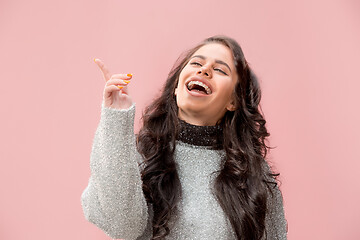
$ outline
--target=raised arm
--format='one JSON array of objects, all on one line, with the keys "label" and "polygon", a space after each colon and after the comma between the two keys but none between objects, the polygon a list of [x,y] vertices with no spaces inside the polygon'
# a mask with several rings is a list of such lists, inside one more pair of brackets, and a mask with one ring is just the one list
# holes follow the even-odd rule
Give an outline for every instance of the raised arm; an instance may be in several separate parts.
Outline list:
[{"label": "raised arm", "polygon": [[[148,222],[148,211],[147,204],[142,189],[142,183],[138,163],[141,157],[136,149],[135,137],[133,131],[135,107],[127,93],[126,86],[126,75],[120,74],[110,76],[107,71],[102,62],[97,62],[103,72],[106,82],[104,93],[104,99],[101,114],[101,119],[94,138],[90,160],[91,176],[87,187],[84,191],[81,198],[84,214],[87,220],[95,224],[112,238],[135,239],[143,234]],[[118,86],[122,86],[121,90]]]}]

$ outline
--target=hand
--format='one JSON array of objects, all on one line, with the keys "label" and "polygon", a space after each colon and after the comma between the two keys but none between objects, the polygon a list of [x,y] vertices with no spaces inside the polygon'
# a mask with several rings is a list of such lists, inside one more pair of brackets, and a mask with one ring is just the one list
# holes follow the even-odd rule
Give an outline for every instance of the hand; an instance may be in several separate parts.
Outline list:
[{"label": "hand", "polygon": [[129,74],[117,74],[111,75],[108,69],[100,59],[93,59],[98,66],[102,72],[105,82],[106,80],[103,97],[105,106],[107,107],[119,109],[126,109],[130,107],[133,103],[131,98],[128,93],[127,85],[130,81],[133,75]]}]

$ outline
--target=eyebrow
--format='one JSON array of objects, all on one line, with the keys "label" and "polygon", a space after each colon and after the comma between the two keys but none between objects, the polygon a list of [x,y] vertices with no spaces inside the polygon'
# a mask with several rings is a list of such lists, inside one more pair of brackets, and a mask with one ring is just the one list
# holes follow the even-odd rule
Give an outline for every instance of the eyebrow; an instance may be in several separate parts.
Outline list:
[{"label": "eyebrow", "polygon": [[[221,60],[215,59],[215,62],[219,64],[225,65],[229,70],[231,73],[231,70],[228,64]],[[191,59],[196,57],[200,58],[204,60],[206,60],[206,57],[202,55],[196,55],[191,58]]]}]

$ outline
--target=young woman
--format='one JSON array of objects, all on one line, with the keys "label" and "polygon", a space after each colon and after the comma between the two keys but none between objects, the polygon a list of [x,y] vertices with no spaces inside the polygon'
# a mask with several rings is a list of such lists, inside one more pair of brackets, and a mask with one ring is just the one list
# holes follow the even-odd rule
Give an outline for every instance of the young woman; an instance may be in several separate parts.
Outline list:
[{"label": "young woman", "polygon": [[91,175],[88,185],[82,195],[82,205],[86,218],[113,238],[136,239],[286,239],[287,228],[283,209],[282,196],[275,179],[277,175],[272,173],[265,159],[269,147],[264,143],[269,134],[265,126],[266,122],[259,110],[259,106],[261,94],[258,80],[250,68],[238,43],[229,37],[217,36],[207,39],[191,50],[178,62],[170,73],[161,96],[146,108],[143,118],[143,125],[137,137],[133,132],[133,124],[135,108],[126,88],[131,79],[131,75],[119,74],[111,75],[100,60],[96,60],[104,75],[106,82],[100,122],[95,135],[90,161]]}]

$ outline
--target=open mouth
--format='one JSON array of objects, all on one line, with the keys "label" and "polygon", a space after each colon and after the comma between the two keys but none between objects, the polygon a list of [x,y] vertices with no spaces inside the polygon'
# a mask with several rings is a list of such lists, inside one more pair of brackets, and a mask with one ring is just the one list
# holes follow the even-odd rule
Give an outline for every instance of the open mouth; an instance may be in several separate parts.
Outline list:
[{"label": "open mouth", "polygon": [[200,81],[190,81],[186,86],[189,91],[194,91],[201,92],[207,95],[210,95],[212,92],[209,86],[208,86],[204,83]]}]

